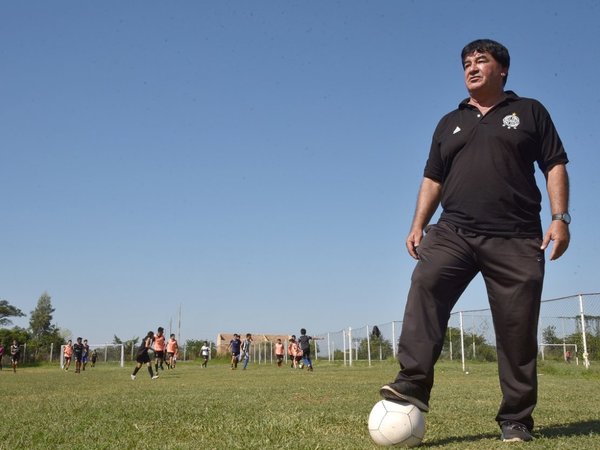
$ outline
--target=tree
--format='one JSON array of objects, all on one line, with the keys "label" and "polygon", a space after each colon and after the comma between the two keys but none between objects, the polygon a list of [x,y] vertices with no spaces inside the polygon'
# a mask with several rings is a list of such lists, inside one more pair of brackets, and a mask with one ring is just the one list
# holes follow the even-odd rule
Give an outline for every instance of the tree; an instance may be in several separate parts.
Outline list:
[{"label": "tree", "polygon": [[[495,347],[489,344],[484,336],[470,331],[464,335],[465,355],[471,359],[491,362],[497,359]],[[452,357],[456,358],[460,357],[461,347],[460,332],[460,328],[448,327],[442,350],[442,357],[446,356],[450,358],[450,349],[452,349]],[[477,351],[473,354],[473,345]]]},{"label": "tree", "polygon": [[51,323],[53,317],[52,315],[55,310],[52,306],[50,295],[45,291],[38,300],[37,307],[30,313],[30,325],[31,341],[28,346],[33,352],[33,359],[36,361],[42,349],[44,353],[51,347],[60,348],[63,341],[59,328]]},{"label": "tree", "polygon": [[12,305],[6,300],[0,300],[0,326],[4,326],[12,324],[11,320],[7,317],[21,317],[25,315],[21,310]]},{"label": "tree", "polygon": [[370,334],[369,341],[365,338],[361,339],[358,344],[358,359],[368,359],[369,352],[372,360],[384,360],[392,356],[393,356],[393,348],[391,342],[385,339],[377,326],[374,326]]},{"label": "tree", "polygon": [[214,343],[207,339],[202,339],[198,340],[192,339],[188,339],[185,343],[186,352],[189,359],[195,359],[200,356],[200,352],[201,348],[204,344],[206,341],[211,350],[211,358],[216,352],[216,348]]},{"label": "tree", "polygon": [[55,311],[51,303],[51,297],[45,291],[38,300],[36,308],[31,312],[30,319],[30,329],[34,340],[40,341],[44,335],[50,334],[52,331],[52,327],[51,322],[53,317],[52,314]]},{"label": "tree", "polygon": [[6,349],[12,344],[13,340],[15,340],[20,344],[22,344],[29,341],[30,336],[27,330],[19,327],[15,327],[11,329],[5,329],[7,328],[0,329],[0,341]]},{"label": "tree", "polygon": [[542,343],[549,344],[558,344],[562,342],[562,340],[557,337],[556,332],[556,327],[552,325],[547,327],[542,330]]},{"label": "tree", "polygon": [[130,355],[132,355],[133,350],[139,341],[140,337],[134,337],[126,341],[121,340],[117,335],[114,335],[112,344],[123,344],[124,346],[124,350],[125,354]]}]

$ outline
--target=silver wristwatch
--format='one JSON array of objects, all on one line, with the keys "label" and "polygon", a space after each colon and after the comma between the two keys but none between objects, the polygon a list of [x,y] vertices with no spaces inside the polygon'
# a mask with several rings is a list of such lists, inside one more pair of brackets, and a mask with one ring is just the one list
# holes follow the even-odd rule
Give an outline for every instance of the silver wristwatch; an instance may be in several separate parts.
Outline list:
[{"label": "silver wristwatch", "polygon": [[565,213],[553,214],[552,216],[552,220],[560,220],[564,222],[565,224],[569,225],[571,222],[571,217],[569,213],[567,212],[563,212]]}]

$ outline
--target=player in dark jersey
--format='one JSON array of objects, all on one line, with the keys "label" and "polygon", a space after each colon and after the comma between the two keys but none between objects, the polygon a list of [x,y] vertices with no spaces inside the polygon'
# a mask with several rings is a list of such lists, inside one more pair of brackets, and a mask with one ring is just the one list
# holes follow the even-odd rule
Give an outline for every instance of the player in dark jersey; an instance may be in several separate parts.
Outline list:
[{"label": "player in dark jersey", "polygon": [[14,339],[13,342],[10,348],[11,358],[11,365],[12,363],[13,372],[16,372],[17,365],[20,358],[20,348],[18,342]]},{"label": "player in dark jersey", "polygon": [[97,359],[97,351],[98,350],[94,349],[91,354],[91,367],[95,367],[95,366]]},{"label": "player in dark jersey", "polygon": [[87,339],[84,339],[83,342],[82,364],[82,370],[85,370],[89,357],[90,347]]},{"label": "player in dark jersey", "polygon": [[82,338],[78,337],[75,344],[73,346],[73,355],[75,359],[75,373],[80,373],[82,365],[82,361],[84,349],[84,346],[82,342]]},{"label": "player in dark jersey", "polygon": [[299,346],[302,351],[302,357],[304,364],[308,367],[308,371],[313,371],[313,367],[312,362],[310,356],[311,355],[310,342],[312,340],[317,340],[321,338],[309,336],[306,335],[306,329],[302,328],[300,331],[301,335],[298,339]]},{"label": "player in dark jersey", "polygon": [[237,365],[239,360],[241,347],[241,342],[239,334],[234,334],[234,339],[231,340],[229,344],[228,349],[231,353],[232,357],[231,362],[231,369],[237,369]]},{"label": "player in dark jersey", "polygon": [[131,375],[131,379],[134,380],[136,379],[136,375],[144,363],[147,367],[152,380],[159,378],[158,374],[153,373],[151,361],[148,352],[152,347],[153,342],[154,338],[154,331],[149,331],[143,340],[137,352],[136,361],[136,367]]}]

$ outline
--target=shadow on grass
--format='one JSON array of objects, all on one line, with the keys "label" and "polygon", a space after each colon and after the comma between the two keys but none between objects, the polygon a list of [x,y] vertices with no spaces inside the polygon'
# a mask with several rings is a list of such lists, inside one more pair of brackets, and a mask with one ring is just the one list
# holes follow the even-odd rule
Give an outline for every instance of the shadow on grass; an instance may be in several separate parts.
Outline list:
[{"label": "shadow on grass", "polygon": [[421,445],[422,447],[435,446],[441,446],[454,443],[463,443],[480,441],[486,439],[496,439],[500,437],[500,432],[496,433],[489,433],[472,435],[464,436],[457,436],[445,438],[443,439],[427,440]]},{"label": "shadow on grass", "polygon": [[600,420],[591,420],[587,421],[577,422],[556,425],[540,428],[535,434],[541,437],[574,436],[579,435],[588,435],[591,433],[600,433]]},{"label": "shadow on grass", "polygon": [[[550,426],[545,427],[534,430],[534,437],[539,438],[549,438],[563,436],[586,436],[592,433],[600,434],[600,420],[590,420],[588,421],[576,422]],[[463,443],[479,441],[485,439],[499,439],[500,435],[500,430],[496,433],[490,433],[462,436],[458,436],[442,439],[438,439],[424,442],[422,447],[433,446],[441,446],[454,443]]]}]

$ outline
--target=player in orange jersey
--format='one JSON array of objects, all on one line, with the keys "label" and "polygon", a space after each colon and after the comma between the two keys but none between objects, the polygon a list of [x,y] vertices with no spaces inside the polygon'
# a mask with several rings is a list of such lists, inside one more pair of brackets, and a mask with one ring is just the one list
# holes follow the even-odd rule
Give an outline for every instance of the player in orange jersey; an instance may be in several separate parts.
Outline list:
[{"label": "player in orange jersey", "polygon": [[154,346],[153,344],[155,359],[155,370],[158,375],[159,368],[164,371],[163,364],[165,360],[165,340],[164,331],[163,327],[158,327],[157,333],[154,337]]}]

